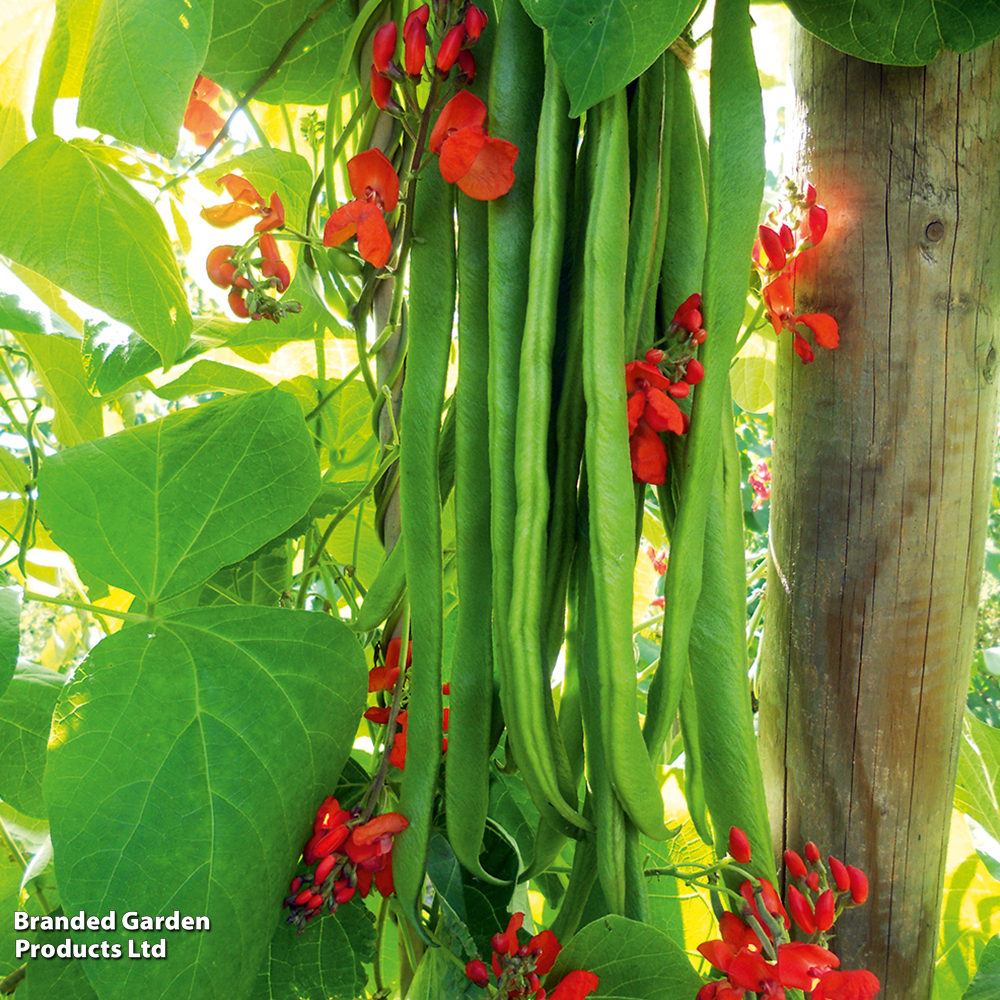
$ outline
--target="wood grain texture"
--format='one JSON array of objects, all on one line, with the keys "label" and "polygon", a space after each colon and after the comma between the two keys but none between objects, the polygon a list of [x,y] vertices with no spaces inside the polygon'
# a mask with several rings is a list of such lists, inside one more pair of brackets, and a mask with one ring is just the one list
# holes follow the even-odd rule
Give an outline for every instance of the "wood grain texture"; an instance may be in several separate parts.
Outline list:
[{"label": "wood grain texture", "polygon": [[964,56],[945,54],[926,68],[890,68],[842,55],[795,27],[793,38],[798,182],[813,181],[831,217],[825,242],[801,259],[795,287],[798,313],[829,312],[840,322],[841,346],[804,367],[783,333],[779,349],[767,618],[761,689],[761,748],[776,852],[809,840],[868,873],[872,888],[868,904],[843,916],[835,946],[846,968],[869,967],[883,982],[882,1000],[929,999],[959,738],[975,627],[996,434],[1000,210],[997,167],[1000,162],[1000,48],[996,43]]}]

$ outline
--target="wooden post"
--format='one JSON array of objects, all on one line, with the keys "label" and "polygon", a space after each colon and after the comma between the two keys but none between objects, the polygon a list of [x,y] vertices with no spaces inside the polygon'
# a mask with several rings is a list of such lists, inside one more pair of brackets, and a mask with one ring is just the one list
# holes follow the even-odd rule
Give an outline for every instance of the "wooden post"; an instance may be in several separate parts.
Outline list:
[{"label": "wooden post", "polygon": [[832,352],[817,347],[815,364],[801,365],[785,332],[779,345],[766,629],[761,685],[761,749],[776,851],[813,839],[823,850],[865,870],[871,882],[870,902],[840,919],[835,945],[845,968],[869,968],[884,984],[879,1000],[926,1000],[930,997],[954,781],[976,619],[995,446],[1000,279],[1000,48],[995,43],[963,56],[947,53],[925,68],[889,68],[843,55],[795,27],[793,38],[798,181],[812,180],[831,218],[826,239],[801,259],[795,287],[797,313],[828,312],[840,322],[841,346]]}]

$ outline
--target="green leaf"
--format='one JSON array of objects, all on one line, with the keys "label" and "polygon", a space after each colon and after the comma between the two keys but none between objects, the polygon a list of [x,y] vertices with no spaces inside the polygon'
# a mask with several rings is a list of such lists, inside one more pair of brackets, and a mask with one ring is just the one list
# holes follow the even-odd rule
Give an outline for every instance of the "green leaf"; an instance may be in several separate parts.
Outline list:
[{"label": "green leaf", "polygon": [[0,703],[0,797],[20,812],[33,817],[46,817],[46,810],[42,792],[42,782],[46,761],[46,749],[55,704],[66,680],[65,675],[26,663],[17,670]]},{"label": "green leaf", "polygon": [[979,967],[974,979],[963,995],[962,1000],[993,1000],[1000,995],[1000,935],[995,935],[989,941],[980,957]]},{"label": "green leaf", "polygon": [[838,50],[872,62],[893,65],[918,66],[931,62],[942,49],[965,53],[985,44],[1000,34],[1000,4],[995,0],[788,0],[787,6],[803,27]]},{"label": "green leaf", "polygon": [[[63,692],[55,713],[44,785],[61,892],[66,912],[207,915],[211,932],[155,931],[148,940],[166,938],[169,962],[81,961],[101,1000],[240,997],[248,995],[272,937],[276,915],[319,804],[335,783],[349,752],[366,699],[367,673],[363,652],[346,625],[330,616],[257,607],[197,609],[150,626],[126,628],[99,643]],[[100,936],[114,944],[142,938],[119,929]]]},{"label": "green leaf", "polygon": [[55,334],[34,334],[21,332],[14,335],[30,356],[34,371],[51,398],[55,414],[53,430],[61,443],[72,446],[104,435],[102,404],[88,390],[80,340]]},{"label": "green leaf", "polygon": [[955,798],[955,807],[968,815],[987,830],[994,839],[1000,841],[1000,805],[998,801],[998,776],[1000,772],[1000,731],[981,722],[967,712],[963,721],[963,737],[960,752]]},{"label": "green leaf", "polygon": [[198,361],[182,375],[173,381],[154,390],[157,395],[164,399],[176,400],[186,396],[220,391],[231,394],[243,393],[265,390],[271,387],[271,383],[262,376],[248,370],[205,359]]},{"label": "green leaf", "polygon": [[773,404],[776,370],[774,359],[764,356],[751,356],[739,355],[733,361],[730,372],[730,379],[734,402],[747,412],[758,413],[766,410]]},{"label": "green leaf", "polygon": [[362,963],[372,963],[375,958],[375,919],[359,900],[355,903],[342,906],[335,913],[312,921],[303,935],[299,936],[287,925],[283,916],[270,944],[269,954],[257,976],[250,1000],[286,1000],[291,997],[301,1000],[352,1000],[363,995],[367,979]]},{"label": "green leaf", "polygon": [[158,213],[124,178],[77,147],[52,136],[43,136],[26,145],[0,171],[0,216],[5,220],[0,232],[0,252],[132,328],[158,351],[166,367],[175,362],[186,346],[193,324],[171,243]]},{"label": "green leaf", "polygon": [[465,1000],[483,996],[483,991],[466,977],[461,967],[447,958],[442,948],[429,948],[424,953],[415,972],[410,988],[407,994],[408,1000],[441,1000],[445,998],[457,1000]]},{"label": "green leaf", "polygon": [[[215,0],[212,39],[202,72],[228,90],[243,93],[271,66],[283,46],[302,24],[312,5],[304,5],[296,0],[259,0],[251,6],[239,0]],[[301,36],[280,68],[256,96],[259,100],[274,104],[285,102],[326,105],[331,97],[331,72],[339,60],[344,41],[353,24],[353,9],[351,4],[336,3]],[[357,85],[349,80],[348,87]]]},{"label": "green leaf", "polygon": [[583,969],[598,975],[599,985],[597,992],[591,995],[591,1000],[691,1000],[703,984],[684,951],[661,931],[651,926],[617,916],[605,916],[581,929],[559,956],[548,981],[556,985],[570,970]]},{"label": "green leaf", "polygon": [[194,82],[207,54],[212,22],[212,0],[104,0],[95,23],[81,90],[77,121],[133,145],[171,158],[177,151],[179,132]]},{"label": "green leaf", "polygon": [[21,589],[14,587],[2,587],[0,591],[0,697],[3,696],[15,672],[19,650],[20,632]]},{"label": "green leaf", "polygon": [[698,0],[578,0],[568,3],[564,0],[522,0],[523,6],[533,21],[546,32],[571,100],[570,117],[577,117],[593,105],[617,92],[644,72],[679,35],[698,7]]},{"label": "green leaf", "polygon": [[51,456],[42,467],[38,482],[40,515],[58,544],[88,572],[145,599],[151,605],[201,584],[221,568],[237,563],[304,516],[320,487],[318,463],[298,404],[284,392],[273,390],[214,401]]},{"label": "green leaf", "polygon": [[499,879],[508,881],[508,885],[494,885],[482,882],[466,869],[461,869],[463,884],[467,927],[481,954],[486,955],[490,950],[489,939],[494,933],[505,930],[516,889],[515,881],[519,870],[520,860],[515,844],[498,825],[488,821],[484,833],[482,862],[484,869]]},{"label": "green leaf", "polygon": [[220,570],[204,585],[198,602],[201,606],[218,605],[230,605],[235,603],[276,607],[283,592],[291,583],[291,575],[288,556],[284,544],[273,550]]},{"label": "green leaf", "polygon": [[[24,984],[17,991],[18,1000],[100,1000],[77,961],[70,959],[53,958],[48,960],[30,960]],[[37,944],[52,944],[51,934],[46,932],[36,932],[30,939]]]}]

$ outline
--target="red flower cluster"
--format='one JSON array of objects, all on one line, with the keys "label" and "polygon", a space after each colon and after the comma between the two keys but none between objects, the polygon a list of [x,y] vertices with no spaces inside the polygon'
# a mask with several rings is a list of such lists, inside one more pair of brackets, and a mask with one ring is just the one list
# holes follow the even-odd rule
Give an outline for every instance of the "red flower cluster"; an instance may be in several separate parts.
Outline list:
[{"label": "red flower cluster", "polygon": [[353,236],[357,235],[359,255],[375,267],[385,267],[391,255],[392,241],[385,219],[385,213],[395,211],[399,198],[399,179],[391,163],[379,149],[370,149],[348,160],[348,177],[354,200],[336,209],[325,224],[323,242],[324,247],[338,246]]},{"label": "red flower cluster", "polygon": [[373,882],[382,896],[390,896],[394,890],[391,857],[394,835],[406,829],[409,824],[405,816],[394,812],[386,813],[364,822],[360,822],[360,808],[350,811],[342,809],[336,797],[328,796],[317,811],[312,835],[302,852],[305,866],[315,866],[313,872],[293,877],[284,905],[292,911],[287,922],[298,927],[301,934],[308,922],[326,905],[331,913],[358,893],[364,898],[369,892]]},{"label": "red flower cluster", "polygon": [[[434,71],[442,80],[446,79],[457,62],[459,69],[458,83],[470,83],[475,77],[475,61],[470,49],[479,38],[488,21],[486,13],[473,4],[469,4],[462,19],[451,25],[440,25],[441,40],[435,57]],[[403,108],[391,97],[393,81],[408,82],[394,60],[398,34],[396,23],[390,22],[377,31],[373,41],[373,64],[371,70],[371,90],[374,101],[379,108],[402,114]],[[425,68],[429,37],[430,7],[426,2],[407,16],[403,28],[405,74],[415,84],[420,78]]]},{"label": "red flower cluster", "polygon": [[[532,937],[526,945],[520,944],[517,933],[523,926],[524,912],[517,912],[511,916],[506,932],[493,935],[491,942],[493,953],[491,965],[496,980],[496,995],[514,998],[532,997],[540,1000],[581,1000],[596,990],[599,984],[598,977],[589,971],[575,970],[563,978],[550,995],[541,984],[541,977],[550,971],[562,947],[551,930],[546,930]],[[486,988],[490,982],[489,970],[484,962],[477,958],[466,964],[466,976],[479,987]]]},{"label": "red flower cluster", "polygon": [[[784,1000],[786,988],[806,991],[813,1000],[871,1000],[880,990],[879,980],[868,970],[839,971],[840,959],[824,947],[827,933],[845,906],[859,905],[867,899],[868,881],[861,871],[829,857],[833,888],[816,846],[810,842],[805,846],[805,862],[795,851],[785,851],[785,865],[795,884],[789,883],[785,908],[773,885],[767,880],[744,881],[740,889],[743,918],[729,911],[720,918],[721,939],[708,941],[698,946],[700,953],[727,978],[705,984],[697,993],[697,1000],[739,1000],[748,994]],[[735,827],[730,830],[729,853],[738,865],[750,861],[750,844],[744,832]],[[807,941],[790,941],[788,933],[793,921]]]},{"label": "red flower cluster", "polygon": [[[237,317],[259,320],[265,317],[277,323],[286,312],[301,310],[301,304],[292,302],[279,303],[265,293],[272,287],[282,294],[288,287],[291,279],[288,266],[282,260],[277,241],[269,232],[260,233],[257,244],[261,257],[244,261],[241,267],[237,266],[237,249],[230,245],[216,246],[208,255],[206,267],[209,278],[218,287],[231,289],[228,299],[229,306]],[[251,264],[259,269],[260,277],[254,277],[249,268]]]},{"label": "red flower cluster", "polygon": [[803,252],[817,245],[822,239],[827,227],[828,217],[827,210],[816,203],[816,189],[809,183],[804,197],[792,186],[789,206],[783,207],[779,217],[772,212],[769,219],[776,228],[765,225],[759,226],[759,236],[753,247],[753,262],[761,277],[763,302],[777,336],[783,328],[793,331],[793,348],[804,364],[814,361],[813,349],[797,328],[801,323],[812,332],[816,345],[831,349],[839,345],[838,323],[828,314],[794,314],[794,296],[791,279],[796,258]]},{"label": "red flower cluster", "polygon": [[183,119],[183,127],[192,134],[194,143],[204,149],[211,145],[217,133],[226,122],[210,104],[220,96],[221,88],[211,80],[199,74],[195,81]]}]

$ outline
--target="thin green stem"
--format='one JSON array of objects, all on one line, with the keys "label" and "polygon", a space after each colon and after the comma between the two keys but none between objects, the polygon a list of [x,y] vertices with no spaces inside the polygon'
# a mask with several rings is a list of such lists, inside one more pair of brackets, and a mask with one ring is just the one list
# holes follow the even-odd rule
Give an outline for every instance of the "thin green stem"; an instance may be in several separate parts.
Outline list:
[{"label": "thin green stem", "polygon": [[49,604],[66,606],[90,612],[96,615],[101,615],[131,622],[140,622],[149,620],[147,616],[129,612],[123,612],[85,602],[62,597],[48,597],[25,589],[23,596],[25,600]]},{"label": "thin green stem", "polygon": [[750,321],[737,341],[733,354],[733,364],[738,355],[749,339],[755,332],[763,326],[760,321],[763,315],[765,307],[763,299],[761,299]]},{"label": "thin green stem", "polygon": [[286,105],[283,101],[280,105],[280,109],[285,127],[290,149],[292,153],[296,153],[296,143],[293,124]]},{"label": "thin green stem", "polygon": [[661,613],[651,616],[634,625],[632,630],[633,634],[637,634],[650,627],[651,626],[662,622],[664,618],[664,614],[662,611]]},{"label": "thin green stem", "polygon": [[333,517],[321,536],[311,557],[304,561],[303,576],[298,595],[296,605],[300,609],[304,607],[307,593],[314,574],[315,568],[325,551],[325,547],[335,530],[348,514],[371,493],[384,473],[398,458],[397,450],[393,450],[383,460],[375,474],[355,496]]}]

